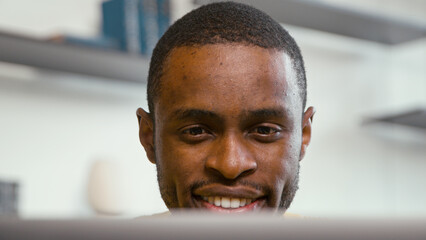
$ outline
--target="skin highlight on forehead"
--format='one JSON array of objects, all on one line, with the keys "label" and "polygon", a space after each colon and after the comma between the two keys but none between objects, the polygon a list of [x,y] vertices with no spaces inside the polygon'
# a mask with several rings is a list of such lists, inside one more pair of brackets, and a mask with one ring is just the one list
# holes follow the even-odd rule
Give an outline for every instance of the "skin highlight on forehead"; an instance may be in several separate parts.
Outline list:
[{"label": "skin highlight on forehead", "polygon": [[[161,99],[172,99],[183,102],[187,100],[185,97],[191,98],[195,95],[203,95],[208,97],[211,86],[207,85],[201,86],[192,84],[188,82],[208,81],[215,81],[228,91],[238,93],[248,92],[248,88],[252,88],[254,83],[259,92],[255,95],[262,96],[258,101],[267,102],[269,101],[271,106],[276,105],[282,105],[282,101],[286,103],[284,107],[287,113],[290,107],[301,112],[303,111],[301,101],[298,94],[298,88],[296,76],[291,64],[291,59],[285,52],[272,49],[266,49],[259,47],[234,44],[212,44],[199,47],[180,47],[173,50],[165,63],[164,67],[165,71],[162,77],[162,90],[160,95],[165,94],[165,98],[159,98],[155,105],[161,105]],[[243,94],[230,96],[229,101],[237,101],[244,102],[249,97],[254,97]],[[213,110],[213,104],[215,99],[206,99],[203,108],[210,105],[210,110]],[[255,78],[250,86],[245,83],[249,81],[240,80],[242,75],[246,78]],[[262,93],[265,85],[271,85],[269,94]],[[175,98],[175,92],[183,90],[184,94],[178,99]],[[275,96],[279,97],[279,103],[272,102],[270,96]],[[241,68],[240,65],[250,65],[254,68]],[[259,71],[263,72],[261,76],[256,75]],[[253,51],[247,53],[246,49],[252,49]],[[228,51],[216,51],[219,49],[225,49]],[[204,71],[207,67],[210,71]],[[252,109],[244,109],[249,112]],[[173,76],[169,75],[173,71]],[[275,79],[280,79],[280,81],[275,81]],[[176,106],[180,102],[175,102]],[[177,81],[178,78],[183,81]]]}]

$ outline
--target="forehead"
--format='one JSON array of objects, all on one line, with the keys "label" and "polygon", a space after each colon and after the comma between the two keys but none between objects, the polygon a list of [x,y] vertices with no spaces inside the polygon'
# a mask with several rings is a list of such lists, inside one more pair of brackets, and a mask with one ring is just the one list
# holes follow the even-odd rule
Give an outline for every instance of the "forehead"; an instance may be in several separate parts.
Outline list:
[{"label": "forehead", "polygon": [[220,44],[214,44],[197,47],[180,47],[173,50],[165,62],[163,74],[161,81],[162,89],[155,106],[156,112],[171,112],[180,108],[197,108],[230,114],[236,114],[254,109],[280,107],[287,110],[294,110],[301,106],[301,100],[298,91],[296,76],[291,65],[291,60],[285,52],[272,49],[267,49],[255,46]]}]

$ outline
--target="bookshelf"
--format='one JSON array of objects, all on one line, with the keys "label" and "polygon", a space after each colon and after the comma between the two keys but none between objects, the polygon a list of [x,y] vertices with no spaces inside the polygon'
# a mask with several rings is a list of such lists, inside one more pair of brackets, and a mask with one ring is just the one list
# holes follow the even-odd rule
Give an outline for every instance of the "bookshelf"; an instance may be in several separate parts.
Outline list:
[{"label": "bookshelf", "polygon": [[115,80],[145,83],[148,74],[149,64],[149,60],[140,55],[131,55],[114,50],[110,50],[49,42],[8,33],[0,32],[0,61],[57,71],[80,74]]}]

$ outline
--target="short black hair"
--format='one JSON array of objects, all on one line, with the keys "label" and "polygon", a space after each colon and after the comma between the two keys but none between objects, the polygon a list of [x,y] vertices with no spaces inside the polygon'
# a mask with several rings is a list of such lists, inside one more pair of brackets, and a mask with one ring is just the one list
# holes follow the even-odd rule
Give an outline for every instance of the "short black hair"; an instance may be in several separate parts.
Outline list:
[{"label": "short black hair", "polygon": [[174,48],[188,46],[201,46],[209,44],[234,43],[257,46],[268,49],[275,49],[286,52],[292,60],[293,67],[296,71],[299,89],[303,103],[303,110],[306,104],[306,79],[303,59],[300,50],[295,41],[285,29],[278,23],[265,13],[248,5],[234,2],[219,2],[205,5],[195,9],[178,20],[170,27],[160,39],[153,51],[150,64],[147,87],[148,102],[149,110],[154,119],[154,102],[158,96],[161,90],[161,83],[160,79],[163,73],[164,63]]}]

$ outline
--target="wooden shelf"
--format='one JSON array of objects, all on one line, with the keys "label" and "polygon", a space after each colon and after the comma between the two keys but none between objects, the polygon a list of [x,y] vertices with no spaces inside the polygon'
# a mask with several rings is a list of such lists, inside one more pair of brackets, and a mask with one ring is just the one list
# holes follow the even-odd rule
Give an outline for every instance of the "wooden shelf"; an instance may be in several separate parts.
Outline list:
[{"label": "wooden shelf", "polygon": [[86,47],[82,47],[74,45],[54,43],[6,33],[0,33],[0,61],[31,66],[39,68],[87,75],[118,80],[146,83],[146,79],[148,75],[149,64],[149,60],[141,56],[134,56],[113,50],[106,50]]}]

